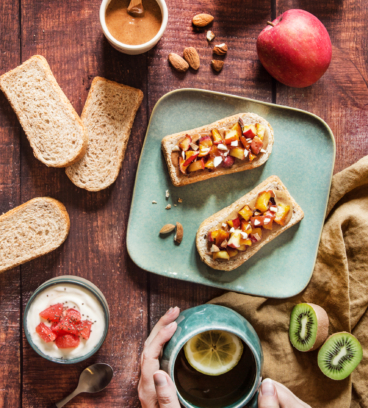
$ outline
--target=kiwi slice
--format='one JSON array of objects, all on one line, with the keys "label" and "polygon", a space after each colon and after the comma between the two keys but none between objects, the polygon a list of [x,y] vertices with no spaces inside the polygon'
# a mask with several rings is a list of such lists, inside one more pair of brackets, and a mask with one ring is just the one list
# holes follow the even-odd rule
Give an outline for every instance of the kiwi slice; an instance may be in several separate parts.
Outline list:
[{"label": "kiwi slice", "polygon": [[350,375],[362,360],[363,354],[362,346],[355,336],[347,332],[334,333],[329,337],[319,351],[318,356],[318,365],[322,372],[328,377],[334,380],[342,380]]},{"label": "kiwi slice", "polygon": [[293,346],[300,351],[305,352],[314,350],[321,346],[326,339],[328,335],[329,320],[326,311],[319,306],[311,303],[302,303],[295,306],[292,311],[291,315],[289,333],[290,340]]}]

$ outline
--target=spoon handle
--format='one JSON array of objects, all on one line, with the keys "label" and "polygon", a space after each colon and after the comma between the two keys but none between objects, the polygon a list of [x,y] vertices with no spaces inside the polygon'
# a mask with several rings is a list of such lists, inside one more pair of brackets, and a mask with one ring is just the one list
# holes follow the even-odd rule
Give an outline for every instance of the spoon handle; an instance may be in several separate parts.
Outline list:
[{"label": "spoon handle", "polygon": [[77,389],[75,391],[65,398],[56,403],[55,406],[56,408],[60,408],[67,404],[70,400],[79,394],[80,394],[80,392],[77,387]]}]

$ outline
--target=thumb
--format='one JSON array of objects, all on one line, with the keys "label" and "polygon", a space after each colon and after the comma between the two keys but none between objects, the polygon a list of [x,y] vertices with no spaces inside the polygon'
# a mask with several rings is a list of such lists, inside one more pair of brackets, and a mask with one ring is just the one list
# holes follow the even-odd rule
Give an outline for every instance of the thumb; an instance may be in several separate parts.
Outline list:
[{"label": "thumb", "polygon": [[154,383],[156,391],[158,402],[160,408],[180,408],[180,406],[176,392],[175,386],[170,377],[163,371],[160,370],[154,373]]},{"label": "thumb", "polygon": [[258,399],[258,408],[280,408],[278,397],[275,385],[271,379],[265,379],[262,383]]}]

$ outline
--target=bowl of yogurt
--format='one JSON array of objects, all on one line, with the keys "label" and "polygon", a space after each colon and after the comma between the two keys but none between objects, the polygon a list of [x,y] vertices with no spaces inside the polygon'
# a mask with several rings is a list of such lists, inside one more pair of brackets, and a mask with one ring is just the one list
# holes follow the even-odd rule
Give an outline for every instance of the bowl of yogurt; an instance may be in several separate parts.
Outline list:
[{"label": "bowl of yogurt", "polygon": [[34,351],[47,360],[62,364],[74,364],[85,360],[97,352],[102,345],[107,335],[109,324],[109,310],[107,302],[103,294],[92,282],[77,276],[66,275],[50,279],[37,288],[29,300],[26,306],[23,320],[26,337]]}]

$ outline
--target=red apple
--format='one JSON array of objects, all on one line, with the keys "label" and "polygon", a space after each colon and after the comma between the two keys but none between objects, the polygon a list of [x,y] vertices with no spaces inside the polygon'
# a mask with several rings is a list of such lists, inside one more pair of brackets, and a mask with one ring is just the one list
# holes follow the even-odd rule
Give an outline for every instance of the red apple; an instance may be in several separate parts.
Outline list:
[{"label": "red apple", "polygon": [[306,11],[298,9],[292,9],[285,12],[268,25],[260,34],[257,40],[257,50],[260,61],[267,71],[276,79],[280,82],[288,86],[300,88],[309,86],[316,82],[326,71],[329,66],[332,55],[332,47],[329,35],[324,25],[313,15]]}]

